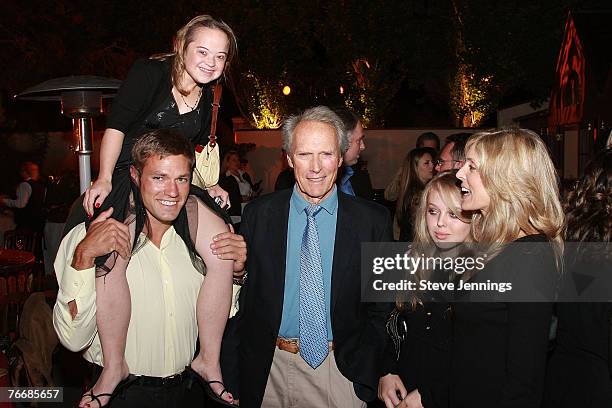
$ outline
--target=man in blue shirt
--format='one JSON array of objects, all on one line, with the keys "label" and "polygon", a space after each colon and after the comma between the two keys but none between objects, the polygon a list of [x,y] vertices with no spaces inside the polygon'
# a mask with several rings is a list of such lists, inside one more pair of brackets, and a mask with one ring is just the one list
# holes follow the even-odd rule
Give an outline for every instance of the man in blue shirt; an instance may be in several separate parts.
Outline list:
[{"label": "man in blue shirt", "polygon": [[361,303],[360,254],[362,242],[391,241],[391,224],[388,212],[382,206],[339,192],[335,182],[347,143],[341,119],[327,107],[319,106],[289,118],[283,128],[283,147],[288,153],[289,165],[294,169],[296,184],[292,190],[279,191],[256,200],[244,209],[241,232],[245,238],[250,256],[247,261],[248,277],[240,295],[240,309],[236,318],[236,332],[228,337],[228,344],[235,340],[234,351],[227,354],[237,359],[228,363],[238,365],[239,383],[225,385],[233,392],[238,391],[241,407],[336,407],[365,407],[364,401],[375,399],[380,356],[386,342],[385,323],[389,305]]},{"label": "man in blue shirt", "polygon": [[361,121],[355,113],[344,107],[338,107],[333,110],[343,122],[345,137],[347,141],[347,145],[346,150],[343,155],[343,166],[339,173],[337,183],[340,190],[347,194],[371,200],[374,198],[374,192],[372,186],[371,180],[364,163],[359,163],[361,153],[365,150],[366,146],[364,141],[365,135]]}]

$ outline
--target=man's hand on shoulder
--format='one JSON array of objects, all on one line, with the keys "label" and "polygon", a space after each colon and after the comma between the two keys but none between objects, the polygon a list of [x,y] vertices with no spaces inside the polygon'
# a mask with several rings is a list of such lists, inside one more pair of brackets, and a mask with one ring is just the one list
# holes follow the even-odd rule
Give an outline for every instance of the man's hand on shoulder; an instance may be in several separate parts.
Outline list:
[{"label": "man's hand on shoulder", "polygon": [[210,246],[213,253],[220,259],[230,259],[234,261],[234,265],[233,269],[235,275],[239,275],[244,269],[247,256],[247,252],[246,243],[241,235],[235,234],[233,231],[233,227],[229,226],[231,231],[219,234],[213,237],[213,241]]},{"label": "man's hand on shoulder", "polygon": [[84,239],[76,247],[72,263],[72,267],[77,270],[85,270],[93,267],[95,258],[116,251],[122,257],[126,259],[130,256],[131,246],[128,226],[114,219],[109,218],[114,209],[110,208],[101,213],[91,224]]}]

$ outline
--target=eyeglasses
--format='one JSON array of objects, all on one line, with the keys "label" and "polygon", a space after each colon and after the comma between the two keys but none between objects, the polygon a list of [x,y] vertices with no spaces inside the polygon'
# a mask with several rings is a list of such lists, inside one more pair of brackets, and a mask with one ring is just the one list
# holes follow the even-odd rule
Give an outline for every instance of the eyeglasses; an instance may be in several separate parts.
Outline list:
[{"label": "eyeglasses", "polygon": [[463,163],[463,161],[459,160],[447,160],[437,159],[434,163],[436,167],[438,166],[442,166],[445,164],[443,163],[450,162],[451,164],[454,163]]}]

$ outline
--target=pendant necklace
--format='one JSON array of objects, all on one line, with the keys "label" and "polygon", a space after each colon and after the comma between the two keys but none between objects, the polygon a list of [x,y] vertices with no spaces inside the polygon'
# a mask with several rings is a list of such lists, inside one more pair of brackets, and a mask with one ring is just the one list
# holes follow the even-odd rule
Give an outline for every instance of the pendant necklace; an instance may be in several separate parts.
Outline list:
[{"label": "pendant necklace", "polygon": [[202,87],[200,87],[200,89],[197,100],[193,106],[190,106],[184,96],[180,91],[179,93],[184,103],[191,111],[194,111],[198,105],[201,97],[202,95]]}]

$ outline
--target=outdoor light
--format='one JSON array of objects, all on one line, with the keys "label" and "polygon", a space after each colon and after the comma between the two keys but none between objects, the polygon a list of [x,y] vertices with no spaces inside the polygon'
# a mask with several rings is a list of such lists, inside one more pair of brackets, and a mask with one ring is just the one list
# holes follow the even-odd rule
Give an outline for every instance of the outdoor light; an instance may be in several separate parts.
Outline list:
[{"label": "outdoor light", "polygon": [[89,186],[91,182],[90,156],[93,150],[92,142],[93,128],[93,117],[100,115],[102,111],[102,98],[113,98],[121,83],[119,80],[94,76],[71,76],[52,79],[27,89],[16,97],[23,100],[44,101],[61,101],[61,112],[72,119],[73,125],[73,133],[76,146],[75,151],[79,157],[80,192],[83,193]]},{"label": "outdoor light", "polygon": [[283,87],[282,92],[285,96],[288,96],[291,92],[291,88],[287,85]]},{"label": "outdoor light", "polygon": [[344,94],[344,90],[343,86],[340,86],[339,88],[339,92],[341,95]]}]

